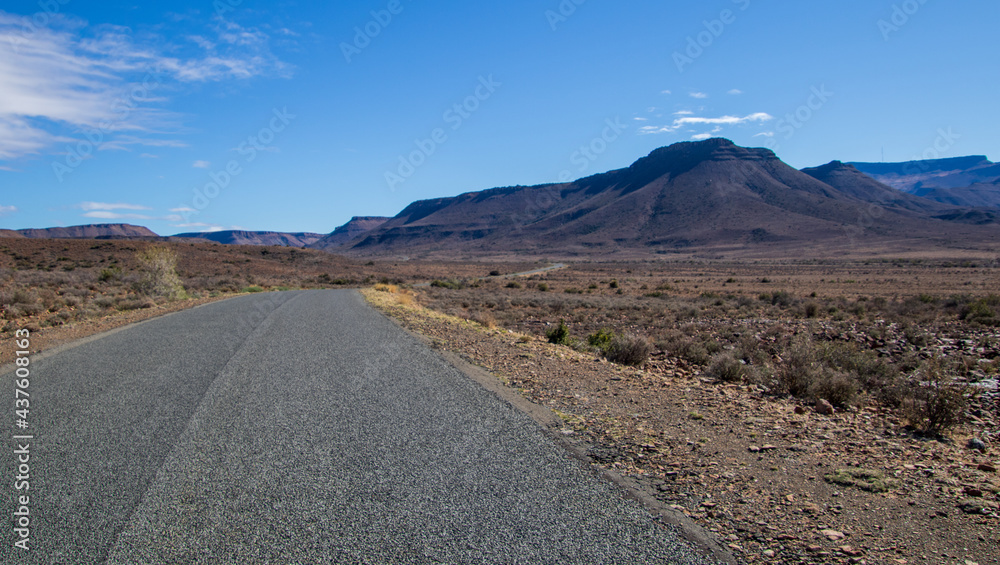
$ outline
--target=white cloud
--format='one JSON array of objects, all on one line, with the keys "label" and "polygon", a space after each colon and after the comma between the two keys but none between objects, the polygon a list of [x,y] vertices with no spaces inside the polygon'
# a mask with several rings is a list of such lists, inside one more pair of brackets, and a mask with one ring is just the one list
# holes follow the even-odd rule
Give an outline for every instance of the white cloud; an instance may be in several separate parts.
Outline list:
[{"label": "white cloud", "polygon": [[700,99],[704,99],[708,97],[709,96],[705,93],[701,92],[691,92],[690,95],[693,98]]},{"label": "white cloud", "polygon": [[151,210],[151,208],[144,206],[135,204],[123,203],[107,203],[86,201],[73,206],[85,211],[112,210],[117,210],[121,209],[128,210]]},{"label": "white cloud", "polygon": [[82,214],[83,217],[89,218],[111,220],[131,219],[132,220],[151,220],[156,218],[147,215],[127,213],[123,214],[110,211],[93,211]]},{"label": "white cloud", "polygon": [[151,158],[153,159],[160,158],[158,155],[147,153],[142,153],[141,155],[140,153],[140,158]]},{"label": "white cloud", "polygon": [[739,95],[743,94],[743,91],[738,89],[731,89],[733,90],[729,90],[728,93],[730,95]]},{"label": "white cloud", "polygon": [[180,228],[193,228],[201,232],[212,232],[221,231],[227,229],[223,226],[214,224],[195,222],[191,223],[174,224],[173,227]]},{"label": "white cloud", "polygon": [[693,111],[682,110],[674,113],[675,116],[686,116],[693,115]]},{"label": "white cloud", "polygon": [[[289,76],[292,68],[270,53],[269,37],[261,31],[218,19],[209,24],[208,38],[189,39],[190,45],[180,45],[147,35],[141,44],[130,29],[111,25],[90,25],[79,19],[50,13],[46,27],[35,26],[30,17],[0,12],[0,160],[10,160],[44,152],[54,145],[84,139],[84,133],[101,133],[100,149],[124,149],[176,129],[179,115],[154,107],[167,101],[165,93],[182,83],[223,81],[265,76]],[[127,131],[138,137],[129,139],[119,135]],[[178,52],[193,53],[185,58],[177,57]]]},{"label": "white cloud", "polygon": [[661,94],[667,95],[671,95],[673,93],[669,90],[664,90],[660,92],[662,93]]},{"label": "white cloud", "polygon": [[752,122],[762,122],[774,119],[770,114],[759,112],[742,117],[732,116],[725,116],[714,118],[699,117],[688,115],[684,115],[674,120],[671,125],[663,126],[645,126],[639,129],[640,134],[672,133],[685,126],[704,125],[720,126],[713,130],[715,132],[721,131],[721,126],[725,126],[740,125]]},{"label": "white cloud", "polygon": [[703,133],[701,134],[697,134],[692,136],[691,139],[697,141],[701,141],[709,139],[713,136],[709,133]]},{"label": "white cloud", "polygon": [[772,137],[776,134],[772,131],[765,131],[767,132],[762,132],[754,135],[753,137]]},{"label": "white cloud", "polygon": [[636,117],[632,119],[636,121],[648,121],[648,118],[642,117]]},{"label": "white cloud", "polygon": [[4,205],[0,205],[0,217],[15,213],[18,210],[16,206],[10,205],[11,206]]},{"label": "white cloud", "polygon": [[195,168],[199,168],[206,169],[210,167],[211,163],[208,161],[201,160],[197,160],[191,165]]},{"label": "white cloud", "polygon": [[173,208],[169,210],[170,212],[179,213],[194,213],[199,212],[193,208],[189,207],[179,207],[177,208]]}]

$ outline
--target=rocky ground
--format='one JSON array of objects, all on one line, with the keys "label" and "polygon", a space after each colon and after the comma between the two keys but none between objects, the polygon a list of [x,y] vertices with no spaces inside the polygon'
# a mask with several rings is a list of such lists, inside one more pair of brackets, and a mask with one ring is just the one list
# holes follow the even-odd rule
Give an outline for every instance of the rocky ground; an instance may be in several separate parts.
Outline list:
[{"label": "rocky ground", "polygon": [[[559,432],[580,442],[595,463],[631,479],[663,505],[681,512],[715,535],[741,563],[849,563],[862,564],[949,563],[1000,563],[1000,455],[1000,405],[995,394],[983,393],[961,425],[945,437],[933,439],[914,434],[895,414],[872,403],[837,412],[768,394],[755,384],[722,384],[704,376],[701,367],[659,352],[641,368],[617,366],[598,356],[547,343],[544,339],[453,317],[420,307],[412,293],[396,290],[392,292],[367,291],[368,299],[411,330],[429,337],[437,347],[454,352],[489,371],[534,402],[555,411],[564,423]],[[890,330],[868,346],[875,349],[896,347]],[[975,343],[945,342],[940,347],[975,348]],[[968,447],[972,438],[982,441],[982,451]],[[845,334],[844,339],[870,339]]]}]

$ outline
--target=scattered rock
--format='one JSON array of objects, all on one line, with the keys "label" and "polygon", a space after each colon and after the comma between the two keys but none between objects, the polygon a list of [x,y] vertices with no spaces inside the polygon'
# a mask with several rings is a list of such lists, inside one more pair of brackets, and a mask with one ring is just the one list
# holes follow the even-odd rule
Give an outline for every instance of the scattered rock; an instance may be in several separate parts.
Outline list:
[{"label": "scattered rock", "polygon": [[802,415],[806,413],[806,412],[805,408],[799,405],[796,405],[794,409],[794,413],[800,415]]},{"label": "scattered rock", "polygon": [[814,503],[807,503],[802,506],[801,511],[806,514],[818,515],[818,514],[822,513],[822,507]]},{"label": "scattered rock", "polygon": [[968,496],[978,498],[983,496],[983,491],[977,488],[967,486],[964,489],[965,494]]},{"label": "scattered rock", "polygon": [[986,450],[986,446],[983,441],[977,438],[971,438],[967,443],[966,448],[979,451],[984,454]]},{"label": "scattered rock", "polygon": [[762,552],[762,555],[767,558],[774,558],[776,555],[775,551],[771,550],[766,550]]},{"label": "scattered rock", "polygon": [[818,413],[824,415],[833,415],[835,412],[835,410],[831,403],[830,403],[824,399],[820,399],[816,401],[815,411]]},{"label": "scattered rock", "polygon": [[821,534],[831,541],[839,541],[845,538],[847,536],[842,532],[831,529],[825,529],[820,531],[820,535]]},{"label": "scattered rock", "polygon": [[993,465],[988,463],[983,463],[978,466],[978,470],[991,473],[995,473],[997,468]]},{"label": "scattered rock", "polygon": [[759,453],[762,449],[758,446],[754,445],[750,445],[748,448],[748,451],[754,453]]}]

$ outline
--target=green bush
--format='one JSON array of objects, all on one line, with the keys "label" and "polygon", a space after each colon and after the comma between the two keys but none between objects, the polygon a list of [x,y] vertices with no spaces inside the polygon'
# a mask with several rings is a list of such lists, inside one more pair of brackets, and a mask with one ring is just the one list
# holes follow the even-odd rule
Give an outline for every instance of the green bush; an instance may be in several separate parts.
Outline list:
[{"label": "green bush", "polygon": [[514,281],[510,281],[512,282],[507,283],[506,288],[517,289],[521,289],[522,287],[521,283]]},{"label": "green bush", "polygon": [[548,291],[550,286],[546,283],[542,282],[543,283],[539,283],[537,287],[539,291],[544,292]]},{"label": "green bush", "polygon": [[588,336],[588,343],[592,346],[600,350],[602,353],[606,351],[616,335],[610,330],[606,328],[602,328],[597,332]]},{"label": "green bush", "polygon": [[546,336],[550,343],[557,344],[567,345],[569,341],[570,332],[568,327],[563,320],[560,320],[559,325],[546,332]]}]

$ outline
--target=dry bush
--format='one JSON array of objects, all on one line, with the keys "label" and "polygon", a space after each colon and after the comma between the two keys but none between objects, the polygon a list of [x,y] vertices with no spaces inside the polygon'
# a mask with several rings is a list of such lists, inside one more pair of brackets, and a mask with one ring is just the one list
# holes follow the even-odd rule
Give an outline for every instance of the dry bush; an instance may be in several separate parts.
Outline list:
[{"label": "dry bush", "polygon": [[716,379],[720,381],[733,383],[743,381],[748,374],[748,368],[742,360],[738,358],[733,352],[718,353],[713,357],[711,362],[705,372],[706,376]]},{"label": "dry bush", "polygon": [[941,359],[934,358],[927,361],[915,375],[901,406],[904,418],[915,428],[922,433],[929,435],[940,435],[960,423],[968,403],[968,399],[971,394],[971,387],[965,384],[959,384]]},{"label": "dry bush", "polygon": [[813,399],[823,399],[838,407],[846,407],[854,403],[859,390],[858,381],[852,376],[827,367],[822,367],[815,375],[809,390],[809,396]]},{"label": "dry bush", "polygon": [[169,300],[180,299],[184,297],[185,292],[180,279],[176,272],[177,256],[173,250],[164,246],[153,246],[138,252],[135,257],[138,266],[139,278],[135,284],[136,291],[146,295],[156,297],[163,297]]},{"label": "dry bush", "polygon": [[472,320],[489,329],[495,329],[497,326],[496,318],[488,311],[475,311],[471,316]]},{"label": "dry bush", "polygon": [[639,366],[646,362],[653,351],[653,345],[644,337],[629,334],[615,337],[606,350],[606,356],[608,360],[616,363],[628,365]]}]

